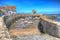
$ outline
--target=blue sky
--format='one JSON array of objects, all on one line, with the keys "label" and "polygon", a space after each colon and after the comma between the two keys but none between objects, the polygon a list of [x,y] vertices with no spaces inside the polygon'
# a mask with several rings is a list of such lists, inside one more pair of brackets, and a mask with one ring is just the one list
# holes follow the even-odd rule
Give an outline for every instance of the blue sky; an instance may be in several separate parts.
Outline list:
[{"label": "blue sky", "polygon": [[34,9],[38,12],[36,13],[49,13],[47,14],[51,13],[49,14],[56,13],[60,13],[60,0],[0,0],[0,6],[5,6],[6,4],[9,5],[15,5],[16,7],[17,13],[24,13],[22,12],[28,13],[32,13],[33,8]]}]

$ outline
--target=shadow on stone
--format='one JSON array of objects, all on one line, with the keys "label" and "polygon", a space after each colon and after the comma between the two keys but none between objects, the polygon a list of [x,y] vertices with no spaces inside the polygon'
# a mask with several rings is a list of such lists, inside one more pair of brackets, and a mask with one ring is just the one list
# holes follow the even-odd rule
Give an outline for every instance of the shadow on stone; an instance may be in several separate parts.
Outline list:
[{"label": "shadow on stone", "polygon": [[42,24],[40,23],[42,22],[39,22],[38,27],[39,32],[44,33]]}]

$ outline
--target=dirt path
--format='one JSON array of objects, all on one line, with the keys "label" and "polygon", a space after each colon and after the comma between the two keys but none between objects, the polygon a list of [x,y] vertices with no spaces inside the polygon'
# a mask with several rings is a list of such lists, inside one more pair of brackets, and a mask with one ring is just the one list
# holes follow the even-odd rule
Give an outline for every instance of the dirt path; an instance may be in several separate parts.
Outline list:
[{"label": "dirt path", "polygon": [[33,35],[36,34],[34,35],[39,34],[41,33],[38,31],[38,26],[37,28],[38,24],[38,20],[37,22],[33,20],[33,24],[28,24],[26,26],[25,24],[26,28],[21,28],[20,25],[21,20],[20,19],[18,20],[11,26],[9,31],[11,36],[15,35],[16,36],[21,35],[19,36],[24,35]]},{"label": "dirt path", "polygon": [[39,30],[36,28],[29,28],[27,29],[23,29],[15,30],[17,29],[12,29],[9,31],[11,36],[15,36],[13,35],[18,36],[29,35],[37,35],[41,33],[37,31]]}]

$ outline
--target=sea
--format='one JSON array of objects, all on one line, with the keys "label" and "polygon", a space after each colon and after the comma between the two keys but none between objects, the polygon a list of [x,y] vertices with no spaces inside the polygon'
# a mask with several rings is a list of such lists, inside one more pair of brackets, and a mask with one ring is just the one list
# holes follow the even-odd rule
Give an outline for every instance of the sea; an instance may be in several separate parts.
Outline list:
[{"label": "sea", "polygon": [[55,16],[53,15],[57,16],[57,20],[56,21],[60,22],[60,14],[45,14],[48,16]]}]

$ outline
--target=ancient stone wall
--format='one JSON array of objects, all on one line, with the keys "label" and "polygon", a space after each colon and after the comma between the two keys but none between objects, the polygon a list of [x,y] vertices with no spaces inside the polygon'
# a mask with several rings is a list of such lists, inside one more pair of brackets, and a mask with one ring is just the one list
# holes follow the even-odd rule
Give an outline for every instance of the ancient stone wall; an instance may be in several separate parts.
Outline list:
[{"label": "ancient stone wall", "polygon": [[44,32],[57,37],[60,37],[60,23],[52,20],[48,19],[47,18],[42,16],[40,19],[40,22],[43,28],[43,30]]},{"label": "ancient stone wall", "polygon": [[4,16],[0,17],[0,40],[12,40],[10,37],[8,30],[6,27],[6,25],[4,23]]}]

